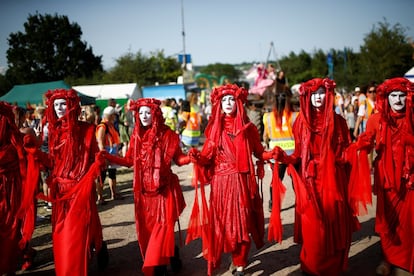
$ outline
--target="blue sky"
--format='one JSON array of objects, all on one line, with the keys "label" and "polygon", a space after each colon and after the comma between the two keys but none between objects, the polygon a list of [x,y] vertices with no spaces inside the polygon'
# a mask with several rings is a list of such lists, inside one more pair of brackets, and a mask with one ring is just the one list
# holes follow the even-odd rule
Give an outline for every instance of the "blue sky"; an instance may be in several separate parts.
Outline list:
[{"label": "blue sky", "polygon": [[272,51],[270,57],[275,60],[292,52],[298,53],[302,50],[311,53],[318,48],[327,51],[332,48],[338,50],[348,46],[358,53],[364,38],[378,22],[383,22],[385,18],[392,26],[397,23],[408,29],[405,33],[414,39],[414,0],[292,0],[286,1],[273,0],[115,0],[0,0],[0,67],[7,67],[6,53],[8,47],[7,38],[11,32],[24,31],[23,25],[31,13],[67,15],[69,20],[79,24],[83,32],[81,39],[91,46],[95,55],[101,55],[105,69],[112,67],[116,59],[129,52],[134,53],[140,51],[144,54],[163,49],[166,56],[175,56],[184,50],[182,30],[181,2],[184,10],[185,52],[192,55],[193,66],[204,65],[217,62],[234,64],[244,62],[265,62],[270,49],[270,42],[274,43],[276,58]]}]

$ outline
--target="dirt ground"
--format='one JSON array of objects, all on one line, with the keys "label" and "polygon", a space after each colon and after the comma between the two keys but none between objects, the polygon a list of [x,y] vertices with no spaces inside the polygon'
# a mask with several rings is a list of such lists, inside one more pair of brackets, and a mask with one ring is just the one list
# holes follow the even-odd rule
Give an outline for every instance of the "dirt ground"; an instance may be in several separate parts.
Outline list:
[{"label": "dirt ground", "polygon": [[[143,275],[140,269],[142,262],[137,241],[135,229],[132,188],[132,171],[128,169],[119,169],[118,174],[118,187],[125,200],[109,201],[106,205],[98,207],[103,229],[103,235],[108,245],[110,260],[108,268],[103,272],[97,271],[96,258],[93,259],[90,265],[90,275]],[[250,263],[245,272],[253,275],[302,275],[299,266],[299,259],[300,245],[293,243],[293,226],[294,196],[290,179],[286,176],[284,180],[287,190],[283,205],[282,216],[284,231],[284,238],[281,244],[267,242],[263,248],[256,249],[253,245],[250,254]],[[379,238],[374,232],[375,207],[370,207],[368,215],[359,218],[361,223],[361,229],[353,235],[353,239],[349,257],[349,267],[344,275],[362,275],[366,276],[375,275],[375,269],[381,260]],[[38,223],[34,234],[32,243],[37,252],[33,270],[24,272],[19,270],[18,274],[40,275],[54,275],[54,269],[51,236],[50,213],[39,202],[38,213]],[[207,274],[206,263],[201,254],[201,242],[198,240],[182,246],[180,251],[183,267],[179,274],[169,271],[170,275],[194,276]],[[194,191],[191,185],[192,165],[181,167],[173,166],[173,170],[177,173],[183,190],[187,205],[181,217],[180,222],[182,241],[185,240],[187,225],[193,203]],[[267,209],[268,195],[271,171],[267,168],[263,186],[265,214],[265,222],[268,223],[270,214]],[[228,276],[232,274],[228,270],[230,259],[230,255],[223,255],[221,268],[216,275]],[[107,182],[103,194],[109,199],[109,190]],[[412,275],[400,271],[394,275]],[[177,241],[179,236],[177,226]]]}]

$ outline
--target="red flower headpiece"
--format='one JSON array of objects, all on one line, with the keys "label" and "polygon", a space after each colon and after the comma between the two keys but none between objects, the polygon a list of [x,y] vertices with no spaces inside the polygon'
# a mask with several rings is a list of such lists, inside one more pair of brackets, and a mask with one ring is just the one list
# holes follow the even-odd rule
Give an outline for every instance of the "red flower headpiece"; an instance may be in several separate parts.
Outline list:
[{"label": "red flower headpiece", "polygon": [[396,78],[389,79],[385,81],[377,87],[377,97],[387,98],[388,94],[394,91],[400,91],[406,93],[407,93],[412,90],[413,83],[411,83],[408,79],[400,77]]},{"label": "red flower headpiece", "polygon": [[389,79],[378,86],[377,88],[376,109],[383,114],[384,118],[390,113],[388,101],[388,96],[391,92],[396,91],[400,91],[407,94],[407,98],[406,103],[407,107],[412,105],[412,96],[410,92],[414,91],[414,84],[409,81],[408,79],[400,77]]},{"label": "red flower headpiece", "polygon": [[237,85],[233,84],[226,84],[228,85],[221,86],[217,88],[214,88],[211,94],[211,101],[213,105],[220,100],[223,96],[228,95],[233,95],[236,100],[241,100],[243,104],[247,102],[248,91],[246,89],[242,87],[238,87]]},{"label": "red flower headpiece", "polygon": [[157,99],[151,98],[141,98],[133,102],[132,100],[130,103],[130,109],[135,111],[138,112],[140,107],[145,106],[147,106],[151,108],[152,110],[160,107],[161,103],[161,101]]},{"label": "red flower headpiece", "polygon": [[[134,111],[135,111],[135,116],[136,122],[140,122],[139,113],[140,106],[141,107],[146,106],[150,108],[152,116],[152,128],[158,131],[158,127],[162,126],[164,124],[164,120],[161,109],[160,104],[161,106],[161,101],[157,99],[153,98],[141,98],[137,100],[132,100],[130,104],[130,109]],[[136,129],[140,129],[140,124],[138,124],[138,128]]]},{"label": "red flower headpiece", "polygon": [[72,121],[77,120],[81,110],[80,105],[80,99],[76,91],[72,89],[57,89],[53,90],[48,90],[45,95],[46,97],[46,103],[47,107],[46,112],[47,119],[52,125],[58,120],[55,113],[54,106],[54,101],[57,99],[65,99],[67,107],[66,115],[64,117],[68,119],[68,121]]},{"label": "red flower headpiece", "polygon": [[76,91],[72,89],[57,89],[53,90],[48,90],[45,95],[47,99],[46,104],[48,106],[53,106],[53,102],[57,99],[66,99],[64,100],[69,101],[74,105],[79,106],[80,102],[80,99]]},{"label": "red flower headpiece", "polygon": [[320,88],[322,87],[326,89],[326,93],[333,93],[336,86],[336,84],[334,81],[327,78],[323,79],[319,78],[315,78],[304,83],[300,86],[299,93],[302,96],[306,94],[310,94],[316,91]]}]

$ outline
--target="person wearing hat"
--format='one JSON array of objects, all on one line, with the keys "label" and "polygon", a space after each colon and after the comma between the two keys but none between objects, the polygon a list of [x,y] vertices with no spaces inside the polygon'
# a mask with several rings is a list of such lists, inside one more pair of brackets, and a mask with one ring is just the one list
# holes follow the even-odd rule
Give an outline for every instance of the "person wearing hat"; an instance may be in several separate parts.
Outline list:
[{"label": "person wearing hat", "polygon": [[413,244],[414,226],[414,132],[413,106],[414,86],[407,78],[399,77],[386,80],[377,87],[377,112],[368,119],[366,132],[360,135],[358,140],[367,142],[366,152],[370,152],[374,147],[377,154],[374,163],[374,193],[377,197],[375,231],[379,234],[384,261],[377,268],[376,275],[398,275],[396,271],[392,273],[393,268],[398,268],[414,274],[414,248]]},{"label": "person wearing hat", "polygon": [[[248,264],[248,254],[253,240],[257,248],[261,248],[264,244],[264,217],[262,200],[257,183],[253,154],[258,158],[258,176],[261,180],[264,176],[263,162],[273,157],[273,152],[265,152],[257,129],[247,117],[244,105],[247,101],[247,90],[234,84],[227,84],[214,89],[211,94],[212,114],[205,131],[206,140],[196,164],[197,174],[194,178],[195,183],[200,182],[202,203],[200,207],[197,199],[195,199],[187,233],[187,243],[197,238],[202,237],[203,254],[208,264],[207,274],[211,276],[220,265],[222,253],[231,253],[232,263],[230,269],[233,275],[245,275],[244,270]],[[279,241],[281,240],[280,212],[274,212],[270,221],[269,236]],[[210,184],[209,205],[204,190],[206,184]],[[273,221],[278,220],[278,225]]]},{"label": "person wearing hat", "polygon": [[[302,245],[300,255],[301,270],[308,275],[339,275],[346,270],[348,262],[348,255],[352,239],[352,233],[360,228],[356,215],[362,210],[356,208],[361,201],[361,208],[370,203],[371,187],[369,182],[365,185],[356,186],[350,179],[352,165],[349,160],[353,160],[356,155],[356,146],[348,149],[351,144],[349,132],[345,119],[333,110],[335,82],[327,78],[314,78],[300,85],[300,112],[293,127],[293,132],[295,140],[295,148],[292,155],[288,155],[281,149],[275,160],[288,164],[288,173],[292,176],[295,194],[295,210],[294,241]],[[293,168],[294,164],[299,164],[299,169]]]},{"label": "person wearing hat", "polygon": [[[116,117],[116,109],[111,106],[107,106],[103,111],[103,117],[101,123],[97,125],[96,130],[96,137],[98,144],[99,150],[106,151],[111,154],[118,156],[121,143],[118,131],[115,128],[114,124]],[[97,196],[98,194],[97,203],[100,204],[105,204],[102,193],[103,193],[103,187],[107,174],[111,195],[111,200],[118,200],[124,198],[118,193],[117,188],[116,170],[117,166],[109,163],[108,167],[102,170],[100,183],[97,183]]]}]

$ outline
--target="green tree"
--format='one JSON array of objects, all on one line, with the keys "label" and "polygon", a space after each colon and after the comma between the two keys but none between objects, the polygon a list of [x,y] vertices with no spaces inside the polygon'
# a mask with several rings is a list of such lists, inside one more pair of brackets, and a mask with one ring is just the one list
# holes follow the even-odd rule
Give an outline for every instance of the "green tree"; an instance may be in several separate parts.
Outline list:
[{"label": "green tree", "polygon": [[399,23],[392,26],[384,19],[384,22],[379,22],[378,26],[374,26],[372,30],[364,39],[364,43],[361,47],[361,51],[359,59],[361,69],[359,73],[360,73],[359,83],[367,84],[371,81],[375,81],[379,83],[383,82],[385,79],[394,77],[403,76],[406,71],[413,66],[413,61],[412,57],[413,53],[413,49],[411,46],[405,33],[406,29],[402,27]]},{"label": "green tree", "polygon": [[135,82],[140,86],[153,85],[157,82],[163,84],[177,81],[178,76],[182,75],[181,65],[176,58],[166,57],[163,51],[152,52],[148,55],[144,55],[140,50],[136,54],[128,53],[116,59],[116,65],[110,70],[105,78],[106,82]]},{"label": "green tree", "polygon": [[280,61],[281,68],[285,73],[287,78],[290,86],[291,85],[312,79],[313,77],[311,70],[312,63],[312,59],[311,55],[302,50],[298,55],[291,51],[288,56],[283,57]]},{"label": "green tree", "polygon": [[212,75],[213,76],[220,80],[223,76],[224,77],[231,82],[238,80],[241,75],[241,73],[234,65],[228,64],[217,63],[213,64],[210,64],[204,67],[200,70],[200,73]]},{"label": "green tree", "polygon": [[8,66],[6,77],[14,84],[20,84],[58,80],[67,77],[79,78],[92,76],[95,71],[103,71],[101,61],[102,57],[94,55],[91,47],[81,40],[82,31],[78,24],[69,22],[68,16],[51,15],[47,14],[43,16],[37,13],[34,15],[29,15],[28,20],[24,24],[25,33],[21,32],[11,33],[8,38],[9,48],[7,52]]},{"label": "green tree", "polygon": [[9,82],[3,74],[0,74],[0,96],[2,96],[8,92],[12,87],[11,83]]}]

